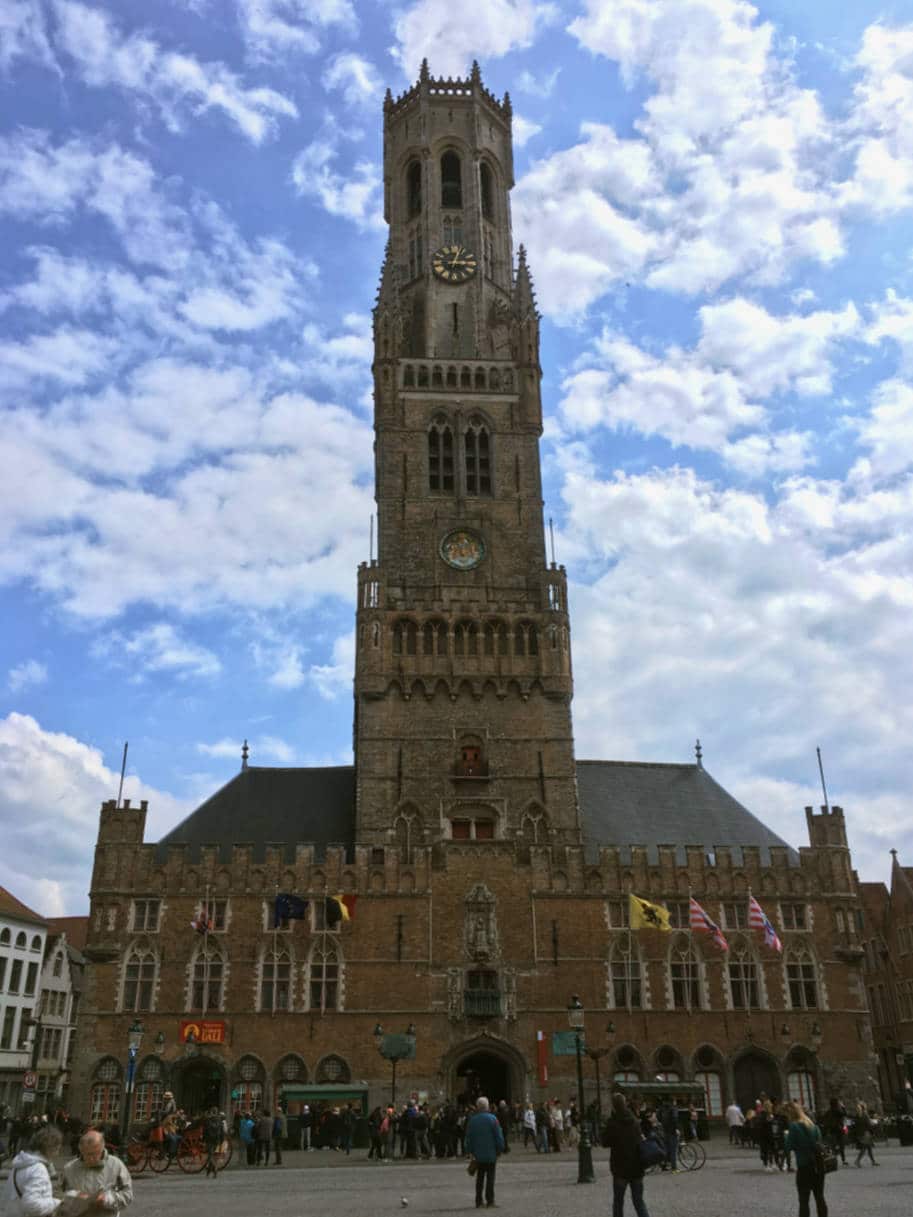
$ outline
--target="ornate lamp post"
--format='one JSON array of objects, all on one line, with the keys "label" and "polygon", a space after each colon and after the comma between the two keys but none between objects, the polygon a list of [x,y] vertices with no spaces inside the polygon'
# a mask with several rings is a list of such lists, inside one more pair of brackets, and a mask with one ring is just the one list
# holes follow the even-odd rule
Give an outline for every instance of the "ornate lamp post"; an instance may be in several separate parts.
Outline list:
[{"label": "ornate lamp post", "polygon": [[124,1103],[122,1121],[122,1146],[126,1145],[129,1126],[130,1108],[134,1082],[136,1060],[142,1041],[144,1029],[140,1020],[136,1018],[128,1031],[128,1058],[124,1097]]},{"label": "ornate lamp post", "polygon": [[[582,1068],[582,1035],[584,1028],[584,1008],[577,995],[573,995],[568,1008],[568,1021],[575,1034],[576,1060],[579,1102],[582,1111],[584,1107],[583,1073]],[[585,1119],[581,1119],[578,1149],[578,1183],[591,1183],[595,1181],[593,1167],[591,1146]]]},{"label": "ornate lamp post", "polygon": [[416,1051],[416,1026],[411,1022],[403,1034],[385,1034],[381,1023],[376,1023],[373,1034],[376,1046],[381,1056],[390,1061],[392,1066],[391,1105],[395,1107],[396,1099],[396,1069],[398,1061],[405,1059],[414,1059]]}]

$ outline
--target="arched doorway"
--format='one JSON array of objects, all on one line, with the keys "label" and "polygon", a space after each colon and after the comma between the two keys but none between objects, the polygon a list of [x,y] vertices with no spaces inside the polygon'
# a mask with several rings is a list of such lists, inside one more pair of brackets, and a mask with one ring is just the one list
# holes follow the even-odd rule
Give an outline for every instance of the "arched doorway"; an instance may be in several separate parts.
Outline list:
[{"label": "arched doorway", "polygon": [[734,1089],[736,1100],[744,1112],[754,1106],[756,1101],[762,1094],[771,1099],[777,1100],[781,1098],[781,1083],[778,1069],[773,1059],[757,1051],[750,1051],[741,1056],[736,1062],[734,1068]]},{"label": "arched doorway", "polygon": [[226,1111],[225,1081],[225,1072],[220,1063],[210,1058],[201,1057],[187,1062],[181,1069],[175,1080],[175,1097],[178,1104],[191,1117],[198,1116],[213,1106]]},{"label": "arched doorway", "polygon": [[464,1058],[456,1068],[456,1081],[455,1096],[459,1102],[472,1103],[481,1095],[487,1096],[493,1106],[502,1099],[512,1102],[510,1069],[508,1063],[504,1058],[489,1051],[477,1051]]}]

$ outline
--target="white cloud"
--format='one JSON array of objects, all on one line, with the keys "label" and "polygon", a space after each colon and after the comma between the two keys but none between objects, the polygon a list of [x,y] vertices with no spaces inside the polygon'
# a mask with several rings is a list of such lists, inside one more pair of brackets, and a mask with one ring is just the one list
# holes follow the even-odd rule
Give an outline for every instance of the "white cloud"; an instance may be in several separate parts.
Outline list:
[{"label": "white cloud", "polygon": [[381,229],[385,227],[381,210],[382,198],[380,170],[376,163],[364,159],[356,162],[348,172],[340,172],[336,165],[339,155],[339,135],[334,132],[328,132],[305,147],[293,160],[291,178],[299,196],[316,199],[329,214],[350,220],[363,229]]},{"label": "white cloud", "polygon": [[292,645],[277,657],[278,661],[275,669],[268,678],[270,684],[277,688],[286,689],[293,689],[298,688],[305,682],[306,676],[301,660],[302,651],[300,647]]},{"label": "white cloud", "polygon": [[34,0],[5,0],[0,9],[0,69],[7,71],[18,58],[40,62],[49,67],[55,67],[54,56],[48,36],[46,15],[42,6]]},{"label": "white cloud", "polygon": [[541,125],[526,119],[522,116],[514,113],[512,123],[513,142],[516,147],[524,147],[529,140],[542,131]]},{"label": "white cloud", "polygon": [[370,61],[352,50],[335,55],[329,62],[322,76],[323,87],[329,91],[340,91],[347,104],[355,106],[366,105],[377,107],[383,95],[383,85],[378,71]]},{"label": "white cloud", "polygon": [[222,111],[252,143],[259,144],[274,134],[279,118],[297,118],[297,108],[291,99],[268,87],[245,88],[236,74],[220,62],[203,63],[189,55],[165,50],[151,37],[143,33],[123,34],[104,11],[70,0],[55,0],[54,9],[56,18],[55,41],[57,47],[73,61],[85,84],[96,87],[117,86],[155,103],[166,126],[173,131],[181,131],[186,122],[210,110]]},{"label": "white cloud", "polygon": [[[31,716],[13,713],[0,721],[0,818],[4,825],[4,852],[0,870],[0,883],[45,916],[73,915],[87,912],[87,877],[91,872],[101,802],[116,797],[120,774],[105,765],[100,750],[70,735],[47,731]],[[149,787],[132,774],[127,774],[123,794],[135,803],[142,799],[150,800],[146,839],[156,840],[187,811],[186,805],[169,794]],[[41,857],[41,867],[36,873],[35,856]],[[47,850],[47,841],[53,839],[54,850]]]},{"label": "white cloud", "polygon": [[333,646],[332,663],[325,665],[311,665],[309,675],[322,698],[333,701],[341,695],[351,694],[355,657],[355,634],[350,631],[336,639]]},{"label": "white cloud", "polygon": [[114,666],[127,668],[139,680],[149,673],[169,673],[181,679],[213,678],[221,672],[222,666],[218,657],[209,649],[184,638],[176,627],[166,622],[157,622],[129,635],[116,631],[97,642],[93,648],[95,656],[103,657]]},{"label": "white cloud", "polygon": [[48,679],[48,671],[46,665],[34,659],[29,659],[11,668],[8,674],[7,684],[10,691],[15,694],[46,683]]},{"label": "white cloud", "polygon": [[501,57],[516,49],[530,47],[544,27],[556,20],[560,10],[555,3],[538,3],[533,0],[488,0],[484,5],[456,6],[449,0],[418,0],[410,6],[399,11],[393,23],[396,41],[392,54],[408,78],[414,79],[424,58],[428,58],[431,71],[436,76],[464,76],[473,57],[485,61]]},{"label": "white cloud", "polygon": [[236,0],[242,31],[249,54],[254,60],[272,60],[295,54],[314,54],[320,47],[319,31],[333,26],[353,33],[358,25],[352,0]]},{"label": "white cloud", "polygon": [[0,394],[17,394],[26,386],[36,381],[52,381],[68,387],[82,386],[103,372],[108,373],[117,350],[114,341],[89,330],[78,330],[65,325],[51,334],[34,334],[20,342],[12,341],[0,344]]},{"label": "white cloud", "polygon": [[872,408],[867,417],[857,420],[860,446],[867,450],[869,455],[858,462],[853,472],[854,477],[873,477],[879,480],[909,471],[913,466],[913,388],[905,381],[892,377],[876,386],[872,396]]},{"label": "white cloud", "polygon": [[545,99],[551,97],[557,84],[562,69],[558,67],[551,72],[537,76],[527,70],[522,71],[517,80],[517,88],[519,92]]}]

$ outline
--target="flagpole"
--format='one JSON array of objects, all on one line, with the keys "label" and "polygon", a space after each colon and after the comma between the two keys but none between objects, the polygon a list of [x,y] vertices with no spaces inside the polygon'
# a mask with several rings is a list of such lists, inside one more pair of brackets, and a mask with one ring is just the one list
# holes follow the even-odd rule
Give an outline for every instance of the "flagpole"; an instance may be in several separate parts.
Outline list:
[{"label": "flagpole", "polygon": [[204,933],[203,946],[204,953],[202,1014],[205,1015],[207,1011],[208,1001],[209,975],[208,937],[209,927],[209,884],[205,888],[205,903],[203,911],[203,929]]},{"label": "flagpole", "polygon": [[692,888],[689,883],[688,893],[689,897],[688,904],[688,934],[687,941],[688,945],[687,960],[687,996],[686,1007],[690,1016],[692,1010],[691,997],[691,970],[693,961],[696,969],[696,957],[693,950],[694,943],[693,936],[693,930],[691,924],[691,910]]}]

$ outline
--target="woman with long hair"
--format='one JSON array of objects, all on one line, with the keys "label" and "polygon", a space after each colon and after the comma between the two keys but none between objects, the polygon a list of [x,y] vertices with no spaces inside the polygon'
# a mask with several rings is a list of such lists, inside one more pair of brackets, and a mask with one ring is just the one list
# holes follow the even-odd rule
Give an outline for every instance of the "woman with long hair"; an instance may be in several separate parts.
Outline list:
[{"label": "woman with long hair", "polygon": [[863,1156],[867,1154],[873,1166],[878,1166],[873,1154],[874,1132],[874,1124],[870,1117],[865,1103],[858,1102],[853,1125],[853,1134],[856,1147],[858,1151],[855,1164],[857,1168],[861,1168]]},{"label": "woman with long hair", "polygon": [[824,1174],[819,1170],[817,1146],[822,1140],[820,1130],[803,1109],[801,1104],[795,1101],[787,1104],[787,1116],[790,1121],[786,1136],[786,1149],[796,1157],[796,1180],[799,1202],[799,1217],[810,1217],[810,1196],[814,1195],[818,1217],[828,1217],[828,1210],[824,1195]]}]

